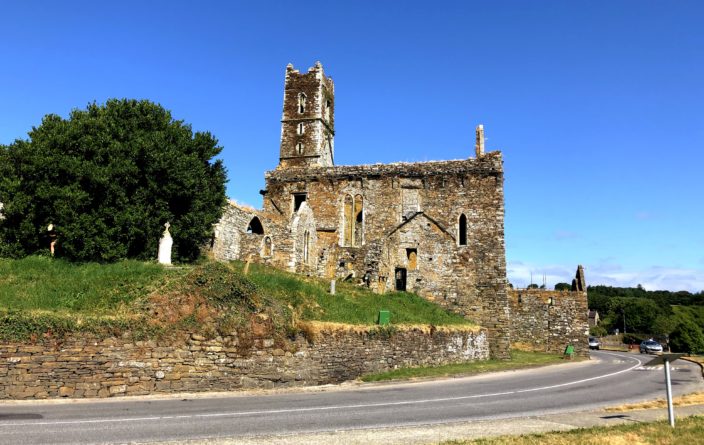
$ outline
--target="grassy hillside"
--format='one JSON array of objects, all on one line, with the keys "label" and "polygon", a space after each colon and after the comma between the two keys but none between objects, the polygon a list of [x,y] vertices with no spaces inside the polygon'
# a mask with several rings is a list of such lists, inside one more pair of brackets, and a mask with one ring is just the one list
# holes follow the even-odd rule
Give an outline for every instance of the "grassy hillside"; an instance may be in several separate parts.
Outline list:
[{"label": "grassy hillside", "polygon": [[[265,293],[295,308],[296,314],[301,320],[312,320],[367,325],[375,323],[379,310],[391,310],[391,324],[467,325],[472,323],[458,315],[454,314],[412,293],[400,292],[390,292],[382,295],[371,292],[367,289],[350,283],[338,282],[336,286],[336,295],[329,295],[329,281],[316,278],[303,277],[258,264],[251,264],[248,277]],[[233,266],[235,270],[242,271],[244,265],[240,262],[234,262]]]},{"label": "grassy hillside", "polygon": [[349,283],[338,283],[336,295],[328,295],[329,281],[313,278],[308,278],[253,264],[247,276],[243,275],[244,264],[237,262],[228,264],[209,262],[182,268],[165,268],[157,264],[128,261],[105,265],[91,263],[75,264],[43,257],[31,257],[20,260],[0,259],[0,338],[17,339],[44,335],[48,332],[55,336],[68,332],[85,331],[103,335],[115,335],[128,330],[147,337],[178,329],[194,329],[214,335],[250,325],[252,317],[262,317],[284,336],[298,330],[302,321],[319,321],[361,325],[374,325],[380,309],[391,311],[391,324],[458,325],[473,325],[470,321],[448,312],[416,295],[396,292],[379,295]]},{"label": "grassy hillside", "polygon": [[99,264],[95,263],[75,264],[47,257],[33,256],[18,260],[0,259],[0,307],[6,309],[29,310],[69,311],[87,314],[107,314],[121,305],[129,303],[161,286],[169,276],[179,276],[179,270],[166,270],[157,264],[134,261],[124,261],[112,264]]}]

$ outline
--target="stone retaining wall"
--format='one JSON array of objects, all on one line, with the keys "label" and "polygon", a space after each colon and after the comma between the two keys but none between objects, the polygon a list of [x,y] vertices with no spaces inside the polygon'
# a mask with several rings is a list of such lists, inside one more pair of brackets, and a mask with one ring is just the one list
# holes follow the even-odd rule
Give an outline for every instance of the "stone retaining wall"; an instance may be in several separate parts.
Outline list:
[{"label": "stone retaining wall", "polygon": [[55,345],[7,343],[0,346],[0,399],[31,399],[65,397],[104,397],[161,393],[237,390],[243,388],[266,388],[300,386],[334,383],[356,378],[365,373],[389,370],[399,367],[456,363],[488,358],[489,350],[486,332],[438,331],[424,332],[419,329],[393,330],[374,330],[363,332],[336,329],[321,332],[312,343],[300,336],[292,340],[276,340],[272,338],[252,338],[246,345],[236,336],[209,340],[195,334],[170,342],[142,341],[113,338],[101,340],[77,336]]},{"label": "stone retaining wall", "polygon": [[580,291],[555,291],[535,289],[517,289],[509,291],[509,297],[511,324],[511,340],[515,348],[562,354],[568,344],[572,344],[577,355],[589,356],[588,341],[588,324],[587,293]]}]

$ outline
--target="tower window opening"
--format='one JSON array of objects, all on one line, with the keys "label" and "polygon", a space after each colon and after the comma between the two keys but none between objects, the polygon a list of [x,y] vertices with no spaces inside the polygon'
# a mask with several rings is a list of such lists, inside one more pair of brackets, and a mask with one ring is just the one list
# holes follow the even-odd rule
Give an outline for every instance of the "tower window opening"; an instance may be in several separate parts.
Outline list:
[{"label": "tower window opening", "polygon": [[305,131],[305,127],[303,123],[299,123],[297,127],[297,134],[299,135],[303,135]]},{"label": "tower window opening", "polygon": [[264,231],[263,226],[259,218],[255,216],[256,217],[253,217],[248,226],[246,231],[247,233],[263,235]]},{"label": "tower window opening", "polygon": [[300,93],[298,97],[298,111],[299,113],[303,113],[305,112],[306,102],[306,96],[304,93]]},{"label": "tower window opening", "polygon": [[458,243],[463,246],[467,244],[467,220],[466,215],[462,214],[459,219],[458,235]]},{"label": "tower window opening", "polygon": [[304,145],[302,142],[298,142],[296,146],[297,153],[300,155],[302,155],[304,152]]},{"label": "tower window opening", "polygon": [[307,194],[305,193],[297,193],[293,195],[294,203],[294,212],[299,210],[299,209],[303,202],[305,202],[307,198]]}]

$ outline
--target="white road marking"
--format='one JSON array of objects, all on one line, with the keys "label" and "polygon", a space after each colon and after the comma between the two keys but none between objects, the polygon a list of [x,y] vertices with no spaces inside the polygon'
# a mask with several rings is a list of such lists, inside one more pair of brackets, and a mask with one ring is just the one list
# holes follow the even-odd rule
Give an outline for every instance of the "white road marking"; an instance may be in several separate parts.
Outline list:
[{"label": "white road marking", "polygon": [[[432,403],[492,397],[540,391],[569,386],[614,376],[630,371],[642,366],[642,362],[636,357],[628,357],[638,363],[629,368],[611,373],[589,378],[553,385],[511,391],[474,395],[415,400],[409,401],[387,402],[378,403],[328,406],[267,410],[198,414],[154,416],[111,419],[75,420],[57,421],[27,422],[10,423],[10,422],[0,423],[0,427],[8,426],[53,425],[68,425],[110,423],[132,422],[179,419],[230,417],[239,417],[257,415],[301,412],[324,411],[361,408],[369,408]],[[606,352],[601,353],[612,355],[618,355]]]}]

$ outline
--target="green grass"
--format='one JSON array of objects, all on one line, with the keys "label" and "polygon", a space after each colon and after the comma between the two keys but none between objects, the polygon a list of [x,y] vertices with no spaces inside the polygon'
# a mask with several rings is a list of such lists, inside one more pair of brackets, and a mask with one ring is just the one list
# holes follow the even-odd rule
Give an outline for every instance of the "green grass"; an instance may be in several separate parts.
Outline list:
[{"label": "green grass", "polygon": [[161,285],[163,278],[168,274],[180,273],[177,271],[167,271],[158,264],[133,261],[123,261],[112,264],[99,264],[95,263],[75,264],[47,257],[33,256],[18,260],[0,259],[0,307],[9,310],[28,310],[65,311],[88,314],[108,314],[117,307],[131,302]]},{"label": "green grass", "polygon": [[704,443],[704,416],[692,416],[684,418],[677,419],[676,428],[672,429],[666,421],[662,421],[650,423],[633,423],[609,427],[600,427],[584,428],[560,432],[514,436],[505,436],[465,441],[454,441],[442,442],[443,445],[575,445],[649,444],[658,445],[676,445],[685,444],[692,445]]},{"label": "green grass", "polygon": [[[251,264],[247,277],[255,283],[266,294],[294,307],[300,320],[335,322],[362,325],[375,325],[379,309],[390,310],[392,324],[470,325],[474,323],[459,315],[449,312],[417,295],[403,292],[392,292],[381,295],[351,283],[338,282],[335,295],[329,295],[329,281],[315,278],[304,278],[300,276],[257,264]],[[242,270],[244,266],[242,262],[235,262],[234,267],[238,270]]]},{"label": "green grass", "polygon": [[511,361],[493,359],[484,361],[478,361],[461,364],[456,364],[432,367],[423,367],[403,368],[387,372],[372,374],[362,377],[361,381],[370,382],[416,378],[439,377],[443,377],[457,375],[468,375],[487,372],[492,372],[525,368],[548,365],[563,362],[562,356],[550,354],[531,352],[515,351],[511,351]]},{"label": "green grass", "polygon": [[[0,338],[11,339],[37,338],[49,332],[56,336],[71,332],[91,332],[103,335],[113,335],[129,331],[141,332],[142,336],[180,326],[198,311],[199,330],[213,332],[247,322],[249,313],[264,311],[273,320],[277,330],[287,335],[299,328],[297,321],[324,321],[366,326],[375,324],[379,309],[391,310],[391,324],[453,325],[474,326],[471,322],[413,294],[403,293],[376,294],[353,284],[339,282],[337,295],[328,295],[329,281],[299,276],[253,263],[247,276],[242,275],[243,262],[225,264],[206,261],[187,268],[171,269],[152,263],[125,261],[109,264],[86,263],[76,264],[48,257],[33,256],[18,260],[0,259]],[[210,308],[198,308],[203,304]]]}]

